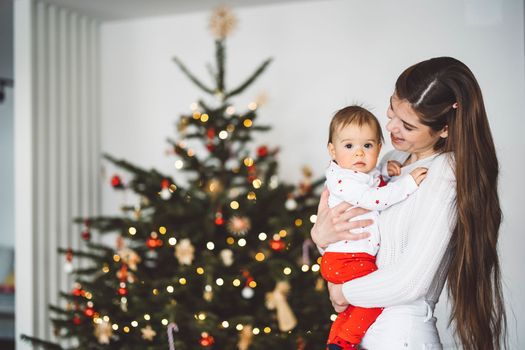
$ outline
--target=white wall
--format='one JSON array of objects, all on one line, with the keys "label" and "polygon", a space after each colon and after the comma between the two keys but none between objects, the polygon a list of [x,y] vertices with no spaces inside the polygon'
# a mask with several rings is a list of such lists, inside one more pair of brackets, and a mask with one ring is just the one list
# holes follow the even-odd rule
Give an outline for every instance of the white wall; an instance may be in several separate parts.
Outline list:
[{"label": "white wall", "polygon": [[[5,88],[5,101],[0,106],[0,246],[14,247],[14,197],[13,187],[14,183],[13,142],[13,88]],[[0,77],[13,79],[13,0],[0,0]]]},{"label": "white wall", "polygon": [[[524,137],[524,15],[523,2],[516,0],[459,1],[455,0],[431,1],[409,0],[400,1],[378,0],[373,2],[335,0],[265,6],[239,9],[240,28],[228,42],[228,81],[231,87],[244,79],[265,57],[272,56],[275,60],[261,80],[236,101],[238,107],[244,106],[261,91],[267,92],[270,102],[260,110],[261,121],[273,125],[273,131],[260,137],[260,142],[281,146],[281,176],[295,182],[301,177],[300,166],[307,164],[320,176],[328,159],[325,147],[329,120],[334,111],[349,103],[362,102],[379,116],[384,125],[387,105],[396,77],[407,66],[433,56],[447,55],[457,57],[471,67],[482,87],[501,164],[501,197],[505,218],[501,233],[501,253],[512,348],[525,348],[525,339],[518,339],[517,334],[525,334],[525,275],[521,271],[525,261],[520,249],[525,243],[521,228],[525,226],[521,200],[525,195],[520,176],[525,170],[524,163],[515,159],[525,146]],[[175,133],[175,122],[181,113],[188,113],[190,103],[205,96],[191,84],[170,61],[176,53],[199,77],[208,78],[205,63],[213,61],[213,42],[207,31],[208,12],[176,16],[108,23],[102,28],[102,150],[147,168],[152,166],[174,175],[173,160],[164,153],[168,146],[165,139]],[[107,184],[104,189],[102,213],[116,213],[122,202],[132,200],[113,193]],[[443,301],[437,310],[443,339],[448,348],[454,347],[446,330],[446,310]],[[115,170],[107,165],[107,179]]]}]

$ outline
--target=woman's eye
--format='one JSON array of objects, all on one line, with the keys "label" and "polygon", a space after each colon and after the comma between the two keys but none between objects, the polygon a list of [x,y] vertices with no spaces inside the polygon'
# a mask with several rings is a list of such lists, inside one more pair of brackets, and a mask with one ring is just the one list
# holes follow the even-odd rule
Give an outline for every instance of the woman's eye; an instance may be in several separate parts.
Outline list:
[{"label": "woman's eye", "polygon": [[413,129],[413,128],[405,124],[404,123],[404,128],[408,131],[412,131]]},{"label": "woman's eye", "polygon": [[345,148],[350,149],[352,148],[352,144],[347,144],[346,143]]}]

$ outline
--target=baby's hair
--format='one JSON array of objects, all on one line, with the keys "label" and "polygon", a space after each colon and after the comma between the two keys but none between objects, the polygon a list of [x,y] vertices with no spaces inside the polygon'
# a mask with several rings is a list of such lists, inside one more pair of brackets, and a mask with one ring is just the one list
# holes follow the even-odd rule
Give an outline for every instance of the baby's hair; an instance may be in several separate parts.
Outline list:
[{"label": "baby's hair", "polygon": [[377,119],[369,110],[357,105],[352,105],[343,108],[336,112],[331,121],[329,129],[329,136],[328,143],[331,143],[335,133],[341,129],[349,125],[354,124],[360,127],[364,125],[368,125],[375,131],[378,143],[383,143],[384,140],[381,127]]}]

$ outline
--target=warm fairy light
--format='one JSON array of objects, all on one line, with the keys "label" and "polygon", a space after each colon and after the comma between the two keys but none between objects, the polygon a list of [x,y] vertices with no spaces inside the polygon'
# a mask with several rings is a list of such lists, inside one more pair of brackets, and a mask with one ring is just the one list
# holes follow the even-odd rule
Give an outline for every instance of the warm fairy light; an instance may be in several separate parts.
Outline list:
[{"label": "warm fairy light", "polygon": [[190,108],[193,112],[194,111],[198,109],[198,104],[197,102],[193,102],[192,104],[191,102]]},{"label": "warm fairy light", "polygon": [[180,277],[182,278],[179,278],[179,282],[181,285],[185,285],[187,282],[187,281],[184,277]]},{"label": "warm fairy light", "polygon": [[215,246],[215,244],[214,243],[210,241],[209,243],[208,241],[206,246],[208,250],[214,250]]},{"label": "warm fairy light", "polygon": [[131,324],[132,327],[137,327],[138,326],[138,322],[136,321],[132,321]]},{"label": "warm fairy light", "polygon": [[224,280],[222,278],[218,278],[216,279],[216,283],[218,286],[222,286],[224,284]]},{"label": "warm fairy light", "polygon": [[171,237],[170,239],[169,237],[168,243],[173,246],[176,245],[177,241],[177,239],[173,237]]},{"label": "warm fairy light", "polygon": [[175,184],[171,184],[169,187],[170,192],[172,192],[172,193],[176,191],[177,190],[177,186]]},{"label": "warm fairy light", "polygon": [[201,275],[204,274],[204,269],[202,267],[198,267],[196,270],[197,274]]},{"label": "warm fairy light", "polygon": [[256,199],[256,195],[255,193],[251,191],[251,193],[250,191],[247,195],[247,199],[250,200],[254,200]]},{"label": "warm fairy light", "polygon": [[235,131],[235,126],[232,124],[228,124],[226,128],[226,131],[230,133],[233,133],[234,129]]},{"label": "warm fairy light", "polygon": [[263,331],[267,334],[271,332],[271,328],[269,327],[265,327]]},{"label": "warm fairy light", "polygon": [[116,262],[119,262],[120,260],[120,256],[116,254],[113,256],[113,260]]},{"label": "warm fairy light", "polygon": [[260,329],[258,328],[254,328],[252,331],[252,332],[254,335],[258,335],[260,333]]},{"label": "warm fairy light", "polygon": [[233,245],[235,243],[235,239],[232,237],[227,237],[226,242],[228,243],[226,244]]},{"label": "warm fairy light", "polygon": [[317,215],[313,214],[315,215],[311,215],[310,217],[310,221],[311,223],[315,223],[317,218]]},{"label": "warm fairy light", "polygon": [[174,287],[170,285],[166,287],[167,292],[169,293],[173,293],[174,291]]},{"label": "warm fairy light", "polygon": [[123,330],[125,333],[129,333],[130,332],[130,328],[127,326],[126,325],[123,329]]},{"label": "warm fairy light", "polygon": [[175,168],[179,170],[182,169],[184,164],[182,160],[176,160],[175,163]]},{"label": "warm fairy light", "polygon": [[234,287],[235,286],[236,287],[240,286],[241,282],[239,279],[234,279],[232,283]]},{"label": "warm fairy light", "polygon": [[163,235],[166,234],[167,230],[164,226],[160,226],[162,227],[159,227],[159,233]]},{"label": "warm fairy light", "polygon": [[246,119],[243,121],[243,125],[247,128],[251,127],[253,123],[252,122],[250,119]]},{"label": "warm fairy light", "polygon": [[255,189],[259,189],[262,185],[262,181],[260,179],[257,179],[253,180],[252,184]]},{"label": "warm fairy light", "polygon": [[152,291],[153,295],[157,296],[159,294],[159,290],[156,288],[155,287]]},{"label": "warm fairy light", "polygon": [[237,330],[240,331],[245,327],[241,324],[237,324],[236,327]]},{"label": "warm fairy light", "polygon": [[247,243],[245,239],[243,238],[242,238],[238,240],[238,244],[240,247],[244,247],[246,244]]},{"label": "warm fairy light", "polygon": [[110,320],[110,318],[106,315],[107,316],[103,316],[102,318],[104,321],[105,322],[109,322]]},{"label": "warm fairy light", "polygon": [[230,207],[235,210],[239,208],[239,203],[237,201],[233,201],[230,203]]},{"label": "warm fairy light", "polygon": [[260,262],[264,260],[265,259],[265,255],[262,253],[260,252],[255,255],[255,259]]},{"label": "warm fairy light", "polygon": [[149,314],[145,314],[144,317],[145,320],[148,321],[151,319],[150,315]]},{"label": "warm fairy light", "polygon": [[319,271],[320,267],[318,264],[314,264],[311,269],[314,273],[315,272]]},{"label": "warm fairy light", "polygon": [[221,325],[222,325],[223,328],[228,328],[229,326],[229,322],[227,321],[223,321]]},{"label": "warm fairy light", "polygon": [[121,287],[119,288],[126,288],[126,286],[125,282],[120,282],[119,286]]},{"label": "warm fairy light", "polygon": [[213,288],[212,287],[211,285],[206,285],[204,288],[206,292],[211,292]]},{"label": "warm fairy light", "polygon": [[187,154],[189,157],[193,157],[195,153],[193,149],[189,149],[187,150]]},{"label": "warm fairy light", "polygon": [[320,265],[322,261],[322,256],[319,256],[316,260],[317,264],[319,264]]},{"label": "warm fairy light", "polygon": [[303,222],[302,220],[298,218],[299,219],[296,219],[294,223],[296,227],[298,227],[302,226]]},{"label": "warm fairy light", "polygon": [[309,271],[309,265],[304,264],[305,265],[302,265],[301,269],[304,273],[305,272]]},{"label": "warm fairy light", "polygon": [[248,108],[253,111],[253,110],[257,109],[257,103],[253,102],[252,102],[248,104]]},{"label": "warm fairy light", "polygon": [[228,138],[228,132],[225,130],[223,130],[219,132],[219,138],[222,140],[224,140]]},{"label": "warm fairy light", "polygon": [[209,119],[209,115],[205,113],[201,115],[200,118],[201,122],[207,122]]},{"label": "warm fairy light", "polygon": [[243,162],[246,167],[250,167],[253,166],[254,162],[255,161],[251,158],[245,158]]},{"label": "warm fairy light", "polygon": [[92,295],[91,293],[86,291],[84,294],[84,297],[89,300],[92,299]]},{"label": "warm fairy light", "polygon": [[283,229],[279,231],[279,236],[282,238],[286,237],[287,234],[286,230]]},{"label": "warm fairy light", "polygon": [[102,270],[104,273],[108,273],[110,270],[108,265],[106,264],[105,263],[102,269]]},{"label": "warm fairy light", "polygon": [[168,325],[168,323],[169,323],[167,319],[162,319],[161,323],[163,323],[161,324],[165,326]]},{"label": "warm fairy light", "polygon": [[235,107],[233,106],[228,106],[226,109],[226,114],[231,115],[233,115],[235,112]]},{"label": "warm fairy light", "polygon": [[131,235],[135,235],[137,231],[136,228],[132,227],[131,226],[128,230],[129,234]]},{"label": "warm fairy light", "polygon": [[283,269],[283,273],[286,275],[290,275],[292,271],[290,267],[286,267]]},{"label": "warm fairy light", "polygon": [[261,232],[258,236],[259,240],[263,241],[267,239],[267,234],[263,232]]},{"label": "warm fairy light", "polygon": [[200,112],[196,111],[192,114],[193,119],[197,120],[200,119],[201,115]]},{"label": "warm fairy light", "polygon": [[272,236],[273,240],[280,240],[281,238],[279,234],[275,234]]},{"label": "warm fairy light", "polygon": [[126,297],[122,297],[121,299],[121,303],[124,304],[128,303],[127,302],[127,298]]},{"label": "warm fairy light", "polygon": [[94,317],[93,320],[94,323],[96,324],[100,324],[102,323],[102,319],[98,317]]},{"label": "warm fairy light", "polygon": [[335,314],[331,314],[330,319],[331,321],[335,321],[337,319],[337,315]]},{"label": "warm fairy light", "polygon": [[254,288],[258,285],[257,284],[255,281],[250,281],[248,285],[250,286],[248,287]]},{"label": "warm fairy light", "polygon": [[204,320],[206,319],[206,315],[204,313],[200,313],[199,315],[198,313],[198,319],[200,320]]},{"label": "warm fairy light", "polygon": [[119,327],[117,324],[113,324],[112,327],[113,330],[117,331]]}]

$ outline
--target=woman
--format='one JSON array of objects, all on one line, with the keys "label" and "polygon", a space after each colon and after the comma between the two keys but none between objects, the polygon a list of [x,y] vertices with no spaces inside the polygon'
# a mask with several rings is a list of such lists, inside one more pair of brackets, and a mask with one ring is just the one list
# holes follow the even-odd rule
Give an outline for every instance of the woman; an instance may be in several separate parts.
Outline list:
[{"label": "woman", "polygon": [[[418,167],[428,167],[428,175],[416,192],[404,201],[382,212],[380,217],[381,245],[377,259],[378,271],[338,286],[329,284],[330,297],[336,311],[341,312],[349,304],[365,307],[385,307],[384,311],[367,332],[361,344],[366,349],[442,349],[432,313],[446,279],[452,307],[451,317],[457,336],[464,350],[499,349],[506,344],[505,332],[506,320],[502,296],[497,245],[501,214],[497,190],[498,163],[479,85],[469,68],[459,61],[448,57],[440,57],[424,61],[408,68],[398,77],[387,114],[389,120],[387,126],[395,150],[386,155],[382,163],[392,160],[402,163],[401,176]],[[317,221],[312,230],[312,238],[320,248],[341,239],[350,238],[348,230],[363,225],[367,222],[347,222],[352,218],[362,213],[362,208],[348,211],[349,205],[344,203],[330,210],[327,205],[327,194],[325,190],[320,201]],[[362,234],[352,239],[360,239],[366,236]]]}]

